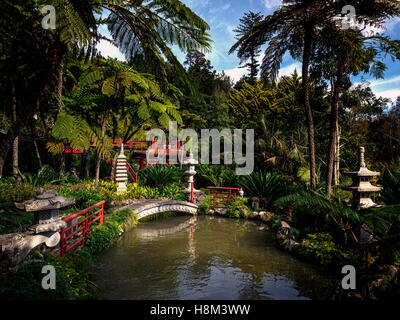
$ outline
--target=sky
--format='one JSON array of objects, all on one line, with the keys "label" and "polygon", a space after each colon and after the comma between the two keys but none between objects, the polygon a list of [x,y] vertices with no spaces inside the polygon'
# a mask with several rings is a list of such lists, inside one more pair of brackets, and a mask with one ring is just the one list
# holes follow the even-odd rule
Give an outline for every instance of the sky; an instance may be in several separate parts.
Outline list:
[{"label": "sky", "polygon": [[[240,19],[247,11],[260,12],[264,15],[269,15],[281,5],[281,0],[233,0],[229,1],[223,0],[180,0],[184,3],[209,24],[210,28],[209,32],[213,41],[212,44],[212,51],[206,55],[216,71],[223,71],[236,81],[247,71],[243,68],[239,68],[239,60],[235,53],[229,55],[228,52],[232,45],[236,42],[234,30],[240,23]],[[370,87],[376,95],[395,100],[397,96],[400,96],[400,61],[393,62],[390,57],[381,57],[387,66],[384,79],[378,79],[372,78],[367,74],[362,74],[352,78],[353,84],[358,84],[364,81],[370,82]],[[280,76],[285,75],[290,75],[296,69],[300,73],[301,69],[301,65],[299,61],[294,61],[289,55],[285,55],[280,70]],[[99,51],[105,56],[109,56],[124,61],[124,57],[117,48],[103,40],[98,47]],[[386,21],[384,32],[393,39],[399,39],[400,31],[400,18]],[[184,62],[185,54],[174,48],[173,51],[181,62]],[[104,30],[105,36],[108,32]]]}]

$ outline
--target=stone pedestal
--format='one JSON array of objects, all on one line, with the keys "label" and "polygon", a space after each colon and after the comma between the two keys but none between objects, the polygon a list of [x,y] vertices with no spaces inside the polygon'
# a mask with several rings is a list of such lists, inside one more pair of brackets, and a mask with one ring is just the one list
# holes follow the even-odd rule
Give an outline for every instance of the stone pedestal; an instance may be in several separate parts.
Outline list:
[{"label": "stone pedestal", "polygon": [[116,172],[116,180],[118,184],[117,190],[117,194],[119,194],[127,192],[126,182],[128,181],[127,162],[126,156],[124,154],[124,150],[123,145],[122,143],[120,153],[117,159]]},{"label": "stone pedestal", "polygon": [[36,247],[43,244],[50,249],[57,246],[60,240],[60,229],[66,227],[66,223],[59,217],[59,209],[71,205],[75,203],[75,199],[59,196],[55,190],[51,190],[47,191],[41,188],[37,192],[36,197],[23,203],[15,203],[16,208],[30,212],[34,212],[34,225],[30,226],[27,232],[0,236],[0,246],[5,249],[4,252],[13,264],[17,264],[24,260],[31,250]]},{"label": "stone pedestal", "polygon": [[[205,193],[202,191],[198,190],[194,190],[193,195],[193,203],[195,204],[199,204],[205,197]],[[187,202],[191,202],[191,190],[186,189],[182,190],[179,192],[185,195],[185,199]]]}]

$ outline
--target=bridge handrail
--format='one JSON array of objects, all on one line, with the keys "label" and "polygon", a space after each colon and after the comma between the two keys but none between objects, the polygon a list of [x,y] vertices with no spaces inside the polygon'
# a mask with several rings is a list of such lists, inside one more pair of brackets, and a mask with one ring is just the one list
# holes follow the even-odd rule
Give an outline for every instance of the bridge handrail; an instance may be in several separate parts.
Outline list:
[{"label": "bridge handrail", "polygon": [[226,208],[234,202],[239,194],[240,190],[240,188],[225,187],[210,187],[212,186],[206,188],[211,191],[210,192],[210,206],[213,208]]},{"label": "bridge handrail", "polygon": [[137,183],[138,179],[138,174],[128,162],[127,163],[127,171],[129,176],[130,176],[134,183]]},{"label": "bridge handrail", "polygon": [[[72,222],[82,216],[84,216],[84,218],[76,222],[65,228],[61,228],[60,235],[61,235],[60,246],[60,252],[61,258],[70,251],[80,243],[82,245],[79,247],[83,247],[88,236],[93,232],[94,228],[90,227],[96,222],[99,221],[98,226],[103,225],[104,213],[104,206],[105,202],[104,200],[100,202],[67,217],[62,219],[66,223]],[[74,236],[80,236],[76,241],[71,244],[68,243],[68,240]],[[89,212],[99,207],[100,207],[100,209],[94,212],[90,213]],[[95,217],[92,219],[90,218]]]}]

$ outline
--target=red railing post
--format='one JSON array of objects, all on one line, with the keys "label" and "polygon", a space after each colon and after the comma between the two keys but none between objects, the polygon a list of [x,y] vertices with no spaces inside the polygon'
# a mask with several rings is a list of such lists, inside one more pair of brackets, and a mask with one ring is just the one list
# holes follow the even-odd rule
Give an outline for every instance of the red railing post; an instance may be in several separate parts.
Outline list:
[{"label": "red railing post", "polygon": [[103,202],[101,206],[100,219],[100,225],[104,224],[103,223],[104,211],[104,204]]},{"label": "red railing post", "polygon": [[60,242],[61,250],[60,249],[61,253],[61,257],[64,257],[64,251],[65,247],[64,240],[64,228],[61,228],[60,232],[61,238]]},{"label": "red railing post", "polygon": [[[61,229],[61,234],[60,247],[61,245],[60,254],[63,257],[67,253],[73,248],[79,244],[83,247],[88,236],[91,232],[91,226],[94,222],[99,221],[99,225],[102,225],[104,221],[104,205],[105,201],[101,201],[101,202],[63,219],[66,222],[70,222],[84,215],[84,219],[74,223],[66,228]],[[67,239],[74,239],[75,242],[69,245]],[[91,210],[95,210],[100,207],[100,209],[92,213],[90,213]]]}]

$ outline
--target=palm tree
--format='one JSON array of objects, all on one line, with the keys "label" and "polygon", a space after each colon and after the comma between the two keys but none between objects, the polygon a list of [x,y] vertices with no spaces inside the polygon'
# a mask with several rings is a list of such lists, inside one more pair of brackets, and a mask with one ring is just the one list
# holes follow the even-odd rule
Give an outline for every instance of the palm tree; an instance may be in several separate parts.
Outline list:
[{"label": "palm tree", "polygon": [[315,35],[317,31],[317,26],[325,22],[326,15],[334,13],[330,7],[332,1],[288,0],[284,0],[281,7],[275,11],[272,15],[267,16],[264,20],[253,27],[230,49],[230,54],[238,49],[238,55],[245,55],[251,45],[257,44],[261,45],[268,43],[263,60],[261,68],[262,77],[272,82],[276,80],[283,57],[286,52],[290,52],[291,56],[296,59],[301,59],[302,63],[302,73],[303,99],[308,128],[308,134],[310,173],[310,185],[312,189],[316,189],[315,155],[314,132],[314,124],[309,93],[310,82],[309,69],[313,52]]},{"label": "palm tree", "polygon": [[[370,73],[377,78],[383,78],[383,73],[386,67],[382,61],[381,52],[388,53],[394,57],[400,58],[400,41],[393,41],[388,38],[381,35],[372,36],[363,34],[362,30],[357,28],[351,29],[344,29],[338,28],[334,21],[326,23],[320,34],[320,39],[319,43],[322,48],[319,49],[319,64],[316,69],[325,69],[325,77],[331,80],[331,97],[330,138],[328,153],[328,170],[326,182],[326,191],[328,199],[331,197],[331,188],[334,170],[334,160],[338,161],[338,128],[340,95],[343,91],[343,87],[345,80],[349,78],[351,74],[355,75],[361,72]],[[389,1],[376,2],[374,1],[366,0],[357,3],[356,9],[358,21],[367,26],[372,25],[376,27],[382,26],[385,20],[392,16],[400,15],[400,6],[396,3]],[[320,63],[324,61],[327,63]]]},{"label": "palm tree", "polygon": [[[108,119],[112,116],[118,115],[118,119],[122,122],[126,119],[130,119],[129,126],[125,131],[126,141],[135,133],[143,129],[147,126],[155,124],[167,128],[170,120],[174,120],[181,124],[182,120],[176,107],[172,103],[168,97],[164,95],[151,75],[139,73],[131,67],[119,61],[99,59],[88,68],[82,75],[78,86],[73,93],[73,97],[66,111],[60,114],[53,129],[53,135],[56,139],[63,140],[67,139],[72,147],[88,149],[92,143],[96,146],[95,185],[98,185],[101,158],[109,156],[111,147],[106,132]],[[57,143],[48,143],[48,150],[57,153],[61,151]],[[94,116],[83,120],[84,114],[89,110],[101,120],[98,122],[93,121]]]},{"label": "palm tree", "polygon": [[[34,115],[48,99],[47,95],[56,86],[58,93],[58,115],[62,110],[62,95],[64,60],[68,53],[81,51],[89,57],[96,55],[95,44],[103,38],[97,31],[98,23],[107,23],[113,38],[108,40],[114,42],[129,58],[138,52],[152,60],[154,65],[159,65],[160,74],[167,78],[167,64],[174,66],[177,73],[191,89],[184,70],[168,46],[176,45],[183,50],[209,50],[211,41],[207,32],[209,26],[186,6],[177,0],[162,1],[160,0],[146,1],[68,0],[63,1],[55,0],[46,1],[42,0],[6,0],[1,2],[1,24],[7,27],[0,35],[2,65],[7,66],[7,74],[17,74],[15,83],[27,78],[32,84],[30,98],[18,89],[16,94],[17,102],[17,119],[5,135],[0,135],[0,174],[12,142],[22,129],[28,125]],[[42,4],[53,5],[57,13],[57,30],[42,30],[40,22],[43,17],[38,9]],[[44,65],[34,72],[28,72],[30,61],[32,66]],[[10,92],[9,85],[3,91],[5,95],[4,101],[12,101],[6,94]],[[96,20],[95,16],[104,13],[109,14],[106,19]],[[54,76],[59,78],[57,84],[53,81]],[[37,79],[32,75],[37,73]]]}]

